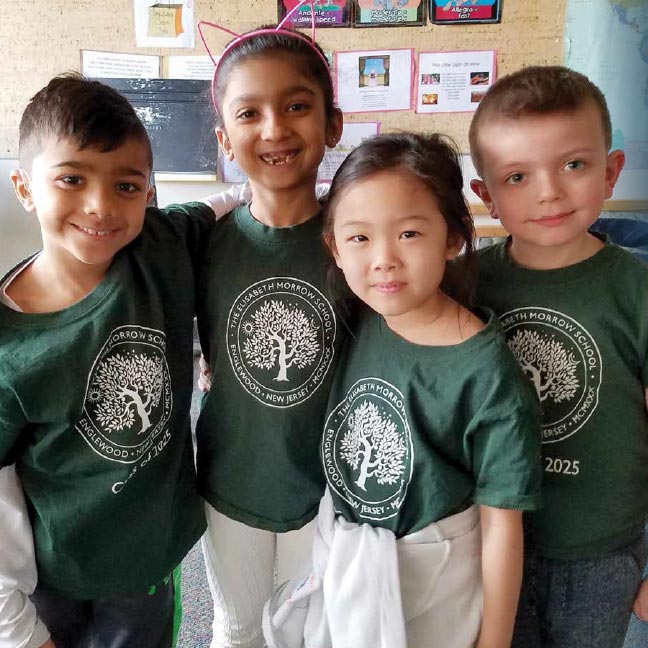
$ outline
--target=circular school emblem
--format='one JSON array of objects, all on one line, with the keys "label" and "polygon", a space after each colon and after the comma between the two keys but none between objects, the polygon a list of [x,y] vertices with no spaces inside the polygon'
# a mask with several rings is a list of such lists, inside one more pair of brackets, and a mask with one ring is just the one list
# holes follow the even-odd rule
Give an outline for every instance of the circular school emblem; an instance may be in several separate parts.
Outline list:
[{"label": "circular school emblem", "polygon": [[330,487],[354,509],[359,517],[371,520],[384,520],[397,515],[404,500],[412,476],[413,460],[413,445],[401,392],[392,385],[378,378],[367,378],[358,381],[350,388],[345,397],[330,414],[326,422],[322,443],[322,454],[327,481]]},{"label": "circular school emblem", "polygon": [[305,401],[315,392],[326,376],[333,360],[336,323],[333,309],[324,295],[312,285],[299,279],[283,277],[262,280],[250,286],[237,297],[230,310],[227,323],[227,346],[232,369],[245,390],[261,402],[272,407],[290,407]]},{"label": "circular school emblem", "polygon": [[509,345],[523,370],[534,386],[542,406],[543,414],[542,443],[551,443],[562,441],[578,431],[590,417],[597,407],[602,373],[602,362],[600,353],[595,341],[586,329],[575,320],[555,310],[538,307],[525,307],[504,313],[500,318]]},{"label": "circular school emblem", "polygon": [[122,326],[112,331],[96,358],[88,379],[82,415],[76,425],[76,429],[95,452],[107,459],[123,463],[133,463],[139,460],[153,445],[163,431],[172,411],[173,403],[170,375],[165,355],[166,343],[165,334],[161,331],[139,326]]}]

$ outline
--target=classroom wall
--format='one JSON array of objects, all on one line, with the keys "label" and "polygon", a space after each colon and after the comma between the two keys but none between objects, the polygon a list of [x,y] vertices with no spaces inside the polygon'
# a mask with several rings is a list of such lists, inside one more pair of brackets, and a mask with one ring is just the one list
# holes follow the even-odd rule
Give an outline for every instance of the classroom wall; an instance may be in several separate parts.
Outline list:
[{"label": "classroom wall", "polygon": [[[4,63],[0,81],[0,157],[15,157],[17,153],[17,128],[20,115],[30,97],[55,74],[80,67],[80,49],[88,49],[149,54],[204,54],[198,34],[195,49],[136,49],[132,0],[0,0],[0,33]],[[502,24],[409,27],[405,28],[349,28],[319,29],[317,39],[326,51],[353,49],[385,49],[413,47],[416,51],[498,49],[498,74],[504,74],[529,64],[561,63],[565,0],[503,0]],[[235,31],[244,31],[264,23],[277,23],[276,0],[195,0],[195,18],[218,22]],[[457,140],[464,151],[468,151],[467,134],[471,113],[455,114],[418,115],[412,111],[388,113],[368,113],[348,115],[347,121],[382,121],[382,131],[397,129],[438,130],[450,134]],[[228,41],[229,36],[210,30],[209,41],[217,51]]]}]

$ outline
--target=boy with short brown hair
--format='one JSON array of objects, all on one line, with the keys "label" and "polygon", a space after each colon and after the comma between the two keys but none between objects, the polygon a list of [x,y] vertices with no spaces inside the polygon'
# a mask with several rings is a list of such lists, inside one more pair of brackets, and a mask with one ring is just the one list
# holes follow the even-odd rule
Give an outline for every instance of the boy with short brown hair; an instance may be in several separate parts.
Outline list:
[{"label": "boy with short brown hair", "polygon": [[[82,648],[89,646],[171,648],[175,622],[173,570],[206,529],[202,501],[197,491],[190,434],[195,267],[214,215],[209,205],[194,203],[160,210],[146,207],[150,195],[151,147],[145,129],[127,100],[108,86],[73,74],[56,77],[31,99],[20,125],[20,167],[11,176],[21,205],[40,220],[44,249],[19,264],[0,281],[0,536],[0,647],[5,648],[47,646]],[[20,485],[27,503],[27,520]]]},{"label": "boy with short brown hair", "polygon": [[609,648],[621,647],[648,551],[643,529],[648,510],[648,268],[625,251],[589,231],[612,192],[625,160],[622,151],[611,151],[611,120],[602,92],[584,76],[561,66],[529,67],[499,80],[482,99],[470,128],[471,153],[480,178],[470,183],[494,218],[499,218],[511,236],[505,242],[479,252],[478,302],[493,307],[501,319],[508,342],[535,388],[543,407],[544,508],[531,515],[531,531],[514,647]]}]

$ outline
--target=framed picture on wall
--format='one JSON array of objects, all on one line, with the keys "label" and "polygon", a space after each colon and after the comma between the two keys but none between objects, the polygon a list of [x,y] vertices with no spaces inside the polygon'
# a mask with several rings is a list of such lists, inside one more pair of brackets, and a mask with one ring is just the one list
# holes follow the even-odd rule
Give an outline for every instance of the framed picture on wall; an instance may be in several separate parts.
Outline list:
[{"label": "framed picture on wall", "polygon": [[501,16],[501,0],[430,0],[430,6],[429,13],[431,22],[437,24],[458,24],[462,23],[466,24],[477,23],[496,23],[500,22]]},{"label": "framed picture on wall", "polygon": [[[315,16],[315,22],[318,27],[342,27],[351,25],[352,0],[314,0]],[[306,28],[310,27],[312,23],[311,10],[310,4],[307,4],[302,7],[292,16],[291,21],[294,26]],[[299,0],[277,0],[279,22],[286,16],[288,12],[298,4]]]},{"label": "framed picture on wall", "polygon": [[377,27],[419,25],[425,24],[426,0],[354,0],[354,27]]}]

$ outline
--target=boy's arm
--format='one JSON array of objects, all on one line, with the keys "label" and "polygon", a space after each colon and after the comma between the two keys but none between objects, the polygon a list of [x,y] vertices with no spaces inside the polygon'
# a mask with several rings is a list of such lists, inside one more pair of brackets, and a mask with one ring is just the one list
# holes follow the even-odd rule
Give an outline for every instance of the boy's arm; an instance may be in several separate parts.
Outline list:
[{"label": "boy's arm", "polygon": [[522,579],[523,544],[522,529],[522,515],[520,511],[501,509],[480,505],[482,537],[483,616],[479,639],[476,648],[506,648],[510,646]]},{"label": "boy's arm", "polygon": [[[237,184],[222,192],[205,197],[201,201],[209,206],[214,211],[217,220],[225,215],[241,204],[249,203],[252,199],[252,193],[249,183]],[[325,200],[328,194],[330,185],[325,183],[316,185],[316,195],[318,200]]]},{"label": "boy's arm", "polygon": [[21,486],[13,465],[0,468],[0,538],[2,538],[2,551],[0,551],[0,648],[48,648],[53,646],[47,629],[37,615],[35,607],[28,597],[34,591],[37,581],[37,574],[31,527]]},{"label": "boy's arm", "polygon": [[222,192],[205,197],[199,201],[208,205],[214,211],[217,220],[224,216],[239,205],[250,201],[252,197],[251,190],[249,184],[237,184]]}]

